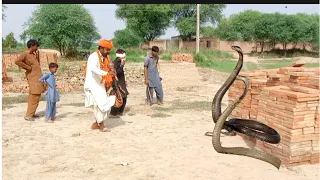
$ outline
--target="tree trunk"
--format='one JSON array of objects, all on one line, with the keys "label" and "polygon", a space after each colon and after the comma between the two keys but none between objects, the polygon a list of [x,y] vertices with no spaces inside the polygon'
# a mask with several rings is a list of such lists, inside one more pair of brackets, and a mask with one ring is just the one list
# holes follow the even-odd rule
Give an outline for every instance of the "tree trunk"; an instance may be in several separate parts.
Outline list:
[{"label": "tree trunk", "polygon": [[284,55],[286,58],[286,49],[287,43],[285,41],[283,44]]},{"label": "tree trunk", "polygon": [[61,57],[62,55],[62,48],[60,44],[59,46],[59,50]]},{"label": "tree trunk", "polygon": [[303,54],[305,54],[306,48],[306,43],[303,43]]},{"label": "tree trunk", "polygon": [[255,42],[255,51],[258,52],[258,44],[259,43]]},{"label": "tree trunk", "polygon": [[264,41],[262,41],[260,42],[261,48],[261,54],[263,54],[264,50]]}]

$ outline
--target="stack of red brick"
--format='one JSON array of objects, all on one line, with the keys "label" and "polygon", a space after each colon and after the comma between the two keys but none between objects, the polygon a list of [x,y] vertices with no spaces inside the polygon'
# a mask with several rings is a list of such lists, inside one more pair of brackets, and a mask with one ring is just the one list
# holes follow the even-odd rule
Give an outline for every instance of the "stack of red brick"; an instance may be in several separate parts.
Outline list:
[{"label": "stack of red brick", "polygon": [[262,142],[256,143],[257,147],[276,156],[282,160],[284,165],[294,165],[319,162],[319,151],[318,153],[319,145],[319,128],[314,126],[316,121],[315,117],[316,111],[319,104],[319,91],[317,90],[305,87],[296,87],[292,88],[285,86],[276,86],[272,87],[267,87],[263,89],[260,95],[258,109],[258,116],[256,120],[265,124],[275,129],[281,135],[281,140],[279,144],[275,145]]},{"label": "stack of red brick", "polygon": [[[259,100],[259,95],[261,91],[264,87],[268,86],[269,83],[268,78],[270,75],[275,73],[278,69],[272,69],[268,71],[265,70],[248,72],[243,72],[239,73],[239,75],[246,76],[249,78],[249,84],[248,91],[245,97],[233,112],[232,111],[231,117],[238,117],[250,119],[256,119],[257,115],[257,108]],[[243,82],[239,80],[235,80],[235,81],[230,88],[228,93],[229,103],[229,104],[233,102],[239,97],[240,97],[244,90],[244,84]]]},{"label": "stack of red brick", "polygon": [[12,77],[8,77],[6,65],[4,61],[2,61],[2,84],[6,82],[13,82],[13,78]]},{"label": "stack of red brick", "polygon": [[269,77],[269,81],[270,85],[286,85],[290,84],[294,85],[298,85],[312,88],[317,89],[319,88],[319,78],[320,70],[319,68],[315,68],[295,67],[286,67],[284,68],[280,68],[276,75],[275,73]]},{"label": "stack of red brick", "polygon": [[[14,93],[28,93],[29,91],[29,87],[27,83],[28,82],[22,82],[24,83],[18,82],[20,83],[16,82],[18,83],[6,83],[2,85],[2,92],[5,93],[9,92]],[[77,91],[81,89],[81,86],[75,85],[77,84],[72,84],[64,82],[59,81],[58,83],[57,81],[57,87],[60,92],[66,92]]]},{"label": "stack of red brick", "polygon": [[[57,54],[55,53],[49,53],[41,52],[39,53],[40,57],[40,63],[41,67],[48,67],[48,64],[52,62],[57,62]],[[15,60],[17,59],[20,54],[3,54],[2,57],[2,61],[6,63],[7,66],[5,67],[10,68],[18,68],[16,64],[15,65]]]},{"label": "stack of red brick", "polygon": [[[256,146],[264,151],[274,154],[282,160],[283,164],[289,166],[310,163],[319,163],[319,101],[320,97],[319,84],[319,68],[287,67],[285,68],[241,73],[241,75],[248,76],[250,81],[249,91],[244,99],[231,114],[231,118],[234,117],[250,119],[264,123],[278,131],[281,137],[281,144],[274,145],[249,138],[248,136],[239,134],[244,137],[256,142]],[[244,85],[241,81],[237,80],[233,84],[229,90],[229,104],[241,95],[244,89]]]},{"label": "stack of red brick", "polygon": [[193,56],[190,54],[184,54],[178,53],[180,54],[173,54],[172,57],[172,61],[182,61],[192,63],[194,63]]}]

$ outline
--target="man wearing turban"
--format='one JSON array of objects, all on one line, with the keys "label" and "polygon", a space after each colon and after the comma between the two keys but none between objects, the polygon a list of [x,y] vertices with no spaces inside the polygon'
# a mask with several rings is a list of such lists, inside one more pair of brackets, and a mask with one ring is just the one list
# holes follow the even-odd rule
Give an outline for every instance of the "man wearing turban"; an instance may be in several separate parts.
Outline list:
[{"label": "man wearing turban", "polygon": [[97,50],[89,56],[85,72],[85,81],[84,85],[85,99],[85,107],[93,107],[93,111],[95,118],[94,122],[91,127],[93,129],[99,129],[104,132],[109,131],[104,125],[104,120],[107,118],[109,109],[115,104],[115,96],[109,96],[106,91],[106,87],[109,82],[110,84],[110,77],[116,74],[110,70],[107,65],[109,62],[109,52],[113,47],[112,41],[106,40],[100,40]]}]

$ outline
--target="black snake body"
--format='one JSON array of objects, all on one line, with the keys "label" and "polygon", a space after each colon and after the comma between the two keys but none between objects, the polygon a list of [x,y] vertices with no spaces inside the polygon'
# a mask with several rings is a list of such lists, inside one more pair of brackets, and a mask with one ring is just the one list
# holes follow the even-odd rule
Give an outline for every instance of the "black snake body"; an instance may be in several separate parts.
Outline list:
[{"label": "black snake body", "polygon": [[[219,153],[232,154],[237,155],[241,155],[250,157],[262,160],[269,163],[273,165],[279,169],[281,163],[280,159],[269,154],[258,150],[240,147],[227,148],[221,146],[220,139],[221,130],[224,129],[230,133],[235,131],[241,133],[246,134],[249,136],[269,143],[276,144],[280,142],[280,135],[273,129],[262,123],[256,121],[245,119],[234,118],[228,121],[225,121],[231,113],[241,101],[245,96],[248,90],[249,82],[247,77],[238,76],[243,64],[243,54],[241,48],[237,46],[232,46],[232,49],[238,52],[239,56],[238,62],[235,68],[229,77],[215,95],[212,104],[212,117],[215,124],[212,135],[207,131],[206,136],[212,136],[212,143],[215,150]],[[227,107],[221,115],[221,102],[223,97],[232,84],[236,79],[243,81],[245,85],[244,93],[232,104]]]}]

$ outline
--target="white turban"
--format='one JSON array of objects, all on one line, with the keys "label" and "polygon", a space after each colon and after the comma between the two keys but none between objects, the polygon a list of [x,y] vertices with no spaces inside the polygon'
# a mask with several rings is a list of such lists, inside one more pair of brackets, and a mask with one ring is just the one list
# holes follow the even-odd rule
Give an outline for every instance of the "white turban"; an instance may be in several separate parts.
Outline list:
[{"label": "white turban", "polygon": [[126,59],[126,54],[125,53],[121,54],[116,53],[116,57],[120,58],[124,60]]}]

